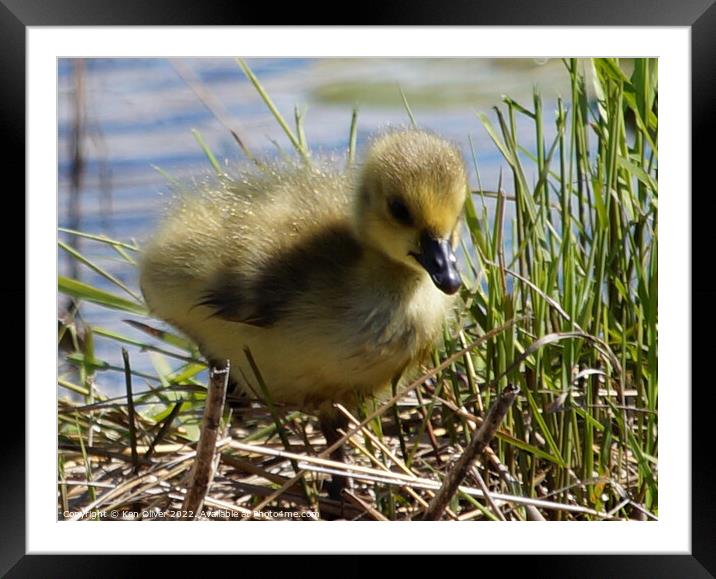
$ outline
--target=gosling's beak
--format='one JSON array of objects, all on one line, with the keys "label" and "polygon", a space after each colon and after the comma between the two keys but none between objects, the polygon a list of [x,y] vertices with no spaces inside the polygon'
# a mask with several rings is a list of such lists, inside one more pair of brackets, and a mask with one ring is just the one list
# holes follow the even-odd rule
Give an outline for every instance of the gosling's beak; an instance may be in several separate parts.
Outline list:
[{"label": "gosling's beak", "polygon": [[461,284],[461,279],[456,266],[457,260],[448,239],[437,239],[423,232],[420,243],[421,254],[410,253],[425,269],[438,289],[447,294],[453,294],[457,292]]}]

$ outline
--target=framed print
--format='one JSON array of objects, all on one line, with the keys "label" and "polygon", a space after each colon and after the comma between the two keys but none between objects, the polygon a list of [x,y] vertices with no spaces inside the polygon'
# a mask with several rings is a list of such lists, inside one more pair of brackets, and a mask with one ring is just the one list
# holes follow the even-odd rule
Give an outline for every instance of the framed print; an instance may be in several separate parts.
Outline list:
[{"label": "framed print", "polygon": [[[690,368],[708,360],[708,342],[692,331],[710,327],[710,282],[693,283],[698,266],[709,261],[709,208],[693,212],[692,178],[708,170],[716,10],[706,1],[646,11],[628,3],[567,12],[557,3],[536,8],[518,2],[486,7],[384,9],[363,26],[263,25],[259,14],[236,16],[222,6],[134,5],[56,3],[50,8],[2,0],[3,121],[10,167],[27,167],[10,191],[26,188],[26,278],[9,267],[3,287],[11,314],[25,297],[25,398],[11,379],[5,393],[14,418],[24,409],[25,429],[7,422],[0,568],[8,577],[143,572],[175,553],[206,557],[326,554],[520,554],[508,564],[565,576],[711,576],[716,566],[710,545],[714,529],[705,380]],[[8,259],[20,260],[16,244],[8,243]]]}]

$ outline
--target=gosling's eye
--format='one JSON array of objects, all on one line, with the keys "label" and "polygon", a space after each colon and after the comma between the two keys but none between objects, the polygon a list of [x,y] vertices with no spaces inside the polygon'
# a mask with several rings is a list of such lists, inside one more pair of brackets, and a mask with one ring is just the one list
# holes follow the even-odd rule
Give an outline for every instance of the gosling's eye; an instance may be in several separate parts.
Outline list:
[{"label": "gosling's eye", "polygon": [[400,223],[404,225],[412,225],[413,221],[410,212],[404,202],[400,199],[396,197],[393,197],[388,200],[388,208],[393,218]]}]

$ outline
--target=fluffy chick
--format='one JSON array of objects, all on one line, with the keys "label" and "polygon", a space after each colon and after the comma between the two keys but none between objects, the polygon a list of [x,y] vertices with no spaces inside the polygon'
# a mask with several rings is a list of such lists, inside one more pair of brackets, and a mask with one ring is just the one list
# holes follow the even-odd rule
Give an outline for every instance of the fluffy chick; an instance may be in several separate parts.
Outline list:
[{"label": "fluffy chick", "polygon": [[141,265],[141,287],[151,311],[195,340],[207,358],[230,360],[232,378],[242,390],[261,392],[243,350],[249,347],[274,402],[329,416],[332,401],[352,405],[358,395],[379,392],[430,349],[438,335],[460,284],[454,252],[458,237],[458,223],[466,192],[466,177],[461,153],[452,144],[426,131],[406,130],[387,133],[372,141],[361,168],[343,174],[326,165],[286,164],[247,173],[194,195],[184,195],[159,228],[146,249]]}]

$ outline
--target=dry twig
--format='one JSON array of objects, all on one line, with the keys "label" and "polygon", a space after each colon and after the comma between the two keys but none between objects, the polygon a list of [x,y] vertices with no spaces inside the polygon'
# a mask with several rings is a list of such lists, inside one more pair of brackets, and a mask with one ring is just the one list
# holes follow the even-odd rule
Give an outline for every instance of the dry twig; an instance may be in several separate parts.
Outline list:
[{"label": "dry twig", "polygon": [[500,394],[492,406],[482,425],[473,435],[468,446],[447,475],[440,489],[431,502],[423,518],[425,520],[439,520],[444,512],[449,501],[457,491],[459,486],[477,457],[489,444],[509,409],[512,405],[519,391],[519,387],[515,385],[508,385]]},{"label": "dry twig", "polygon": [[229,375],[229,361],[224,361],[216,363],[211,369],[205,408],[202,423],[200,439],[198,443],[196,457],[191,476],[191,481],[182,505],[182,510],[192,514],[186,517],[192,520],[196,519],[207,494],[214,472],[214,461],[221,417],[223,412]]}]

